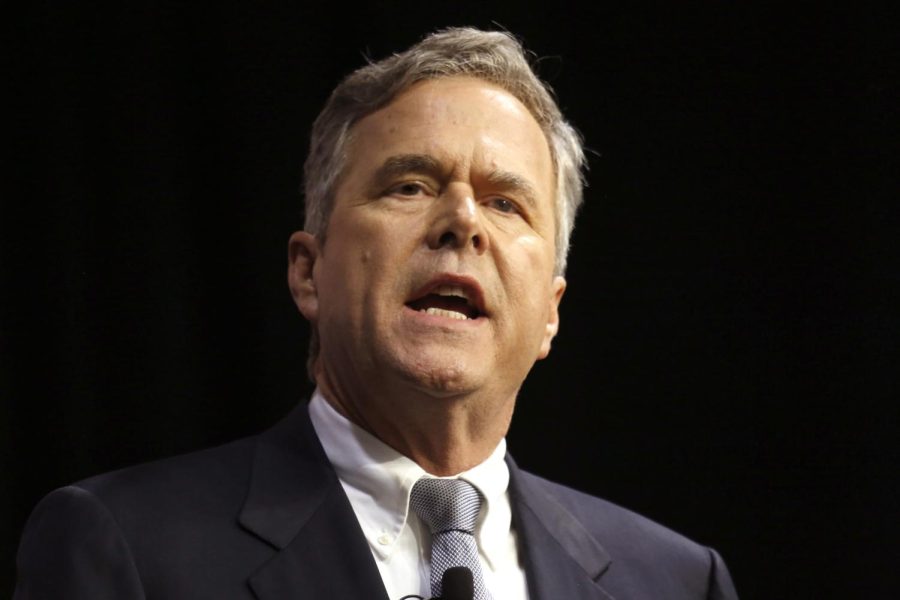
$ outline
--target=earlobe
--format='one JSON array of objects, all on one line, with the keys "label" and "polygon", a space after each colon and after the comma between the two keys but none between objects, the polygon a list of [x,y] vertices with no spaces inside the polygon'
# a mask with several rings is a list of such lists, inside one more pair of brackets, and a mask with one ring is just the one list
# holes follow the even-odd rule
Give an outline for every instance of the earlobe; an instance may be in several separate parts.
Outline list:
[{"label": "earlobe", "polygon": [[559,327],[559,306],[567,285],[565,279],[561,276],[555,276],[551,286],[551,293],[548,317],[546,325],[545,334],[541,344],[538,360],[546,358],[549,354],[552,342],[558,331]]},{"label": "earlobe", "polygon": [[296,305],[305,318],[311,322],[315,322],[318,315],[318,295],[314,275],[314,268],[319,255],[319,249],[318,242],[315,236],[305,231],[297,231],[289,238],[289,247],[288,284]]}]

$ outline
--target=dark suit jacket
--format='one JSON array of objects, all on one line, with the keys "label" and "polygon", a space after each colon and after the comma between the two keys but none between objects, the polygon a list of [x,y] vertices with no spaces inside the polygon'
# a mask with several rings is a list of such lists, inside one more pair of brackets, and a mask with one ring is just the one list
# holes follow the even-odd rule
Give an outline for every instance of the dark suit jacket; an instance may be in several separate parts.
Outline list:
[{"label": "dark suit jacket", "polygon": [[[36,507],[26,527],[18,555],[19,578],[14,599],[210,599],[255,598],[262,600],[350,598],[389,600],[352,508],[315,434],[304,404],[265,434],[216,448],[155,462],[95,477],[51,493]],[[606,502],[528,474],[509,459],[512,509],[532,600],[737,598],[727,571],[718,555],[644,518]]]}]

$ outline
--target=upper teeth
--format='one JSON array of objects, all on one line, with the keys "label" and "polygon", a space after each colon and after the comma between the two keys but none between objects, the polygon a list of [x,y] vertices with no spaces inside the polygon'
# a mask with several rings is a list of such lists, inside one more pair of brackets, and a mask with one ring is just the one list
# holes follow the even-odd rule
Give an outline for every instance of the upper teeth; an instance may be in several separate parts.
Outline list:
[{"label": "upper teeth", "polygon": [[469,298],[467,292],[463,288],[459,286],[449,285],[442,285],[437,287],[433,293],[443,296],[455,296],[464,298],[468,300]]}]

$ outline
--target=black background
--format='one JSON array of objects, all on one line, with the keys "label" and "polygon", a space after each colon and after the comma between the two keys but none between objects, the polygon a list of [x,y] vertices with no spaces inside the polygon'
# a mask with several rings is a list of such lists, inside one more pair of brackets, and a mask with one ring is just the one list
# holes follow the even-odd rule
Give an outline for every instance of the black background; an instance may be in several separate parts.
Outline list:
[{"label": "black background", "polygon": [[748,10],[726,2],[638,11],[612,6],[578,10],[556,3],[511,9],[455,3],[412,3],[387,6],[219,4],[204,8],[157,2],[126,2],[116,6],[39,3],[8,21],[11,164],[0,215],[0,437],[3,441],[0,591],[11,588],[14,549],[30,508],[49,490],[88,475],[249,435],[270,425],[310,391],[304,368],[307,327],[291,302],[285,283],[286,239],[301,224],[300,175],[310,124],[338,78],[363,63],[363,53],[380,59],[441,25],[501,25],[524,38],[592,152],[586,203],[574,236],[560,335],[550,358],[537,366],[523,388],[508,442],[520,465],[641,512],[721,551],[744,598],[890,597],[898,587],[898,335],[896,186],[896,30],[884,10]]}]

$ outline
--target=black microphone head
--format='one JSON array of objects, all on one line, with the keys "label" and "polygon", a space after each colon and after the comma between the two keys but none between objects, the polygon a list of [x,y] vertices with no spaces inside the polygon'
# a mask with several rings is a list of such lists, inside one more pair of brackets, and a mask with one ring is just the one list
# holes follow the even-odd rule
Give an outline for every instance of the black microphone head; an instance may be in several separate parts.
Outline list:
[{"label": "black microphone head", "polygon": [[474,592],[473,575],[469,568],[462,566],[447,568],[442,577],[442,600],[472,600],[474,596]]}]

